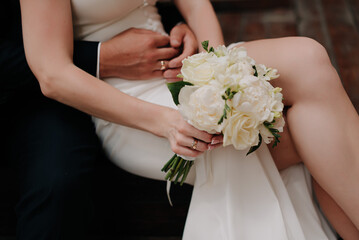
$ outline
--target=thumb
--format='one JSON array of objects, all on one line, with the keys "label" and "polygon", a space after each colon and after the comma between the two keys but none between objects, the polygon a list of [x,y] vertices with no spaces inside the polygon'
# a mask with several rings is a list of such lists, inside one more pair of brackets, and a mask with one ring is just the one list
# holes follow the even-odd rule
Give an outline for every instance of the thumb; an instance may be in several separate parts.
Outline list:
[{"label": "thumb", "polygon": [[171,47],[176,48],[178,48],[182,45],[183,39],[185,35],[185,31],[179,26],[176,26],[171,30],[170,35],[170,43]]}]

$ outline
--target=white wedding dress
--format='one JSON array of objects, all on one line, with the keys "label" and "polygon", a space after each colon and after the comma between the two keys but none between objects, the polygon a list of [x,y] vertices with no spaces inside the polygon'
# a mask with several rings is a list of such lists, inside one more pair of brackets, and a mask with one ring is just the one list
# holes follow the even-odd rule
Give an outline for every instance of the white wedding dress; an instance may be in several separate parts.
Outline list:
[{"label": "white wedding dress", "polygon": [[[183,236],[184,240],[286,240],[303,240],[336,239],[313,200],[311,186],[310,177],[302,165],[291,167],[280,174],[276,168],[267,147],[263,145],[260,149],[246,157],[246,151],[236,151],[232,147],[218,148],[204,154],[195,161],[195,165],[188,178],[188,183],[195,185]],[[160,18],[154,5],[156,0],[72,0],[74,31],[75,38],[93,41],[104,41],[131,27],[148,29],[165,34]],[[167,140],[139,130],[129,128],[94,118],[97,132],[103,142],[103,146],[113,162],[123,169],[134,174],[150,178],[163,180],[165,174],[160,170],[164,164],[173,154]],[[113,78],[103,80],[118,89],[128,94],[150,102],[174,108],[176,107],[163,79],[143,80],[138,81]]]}]

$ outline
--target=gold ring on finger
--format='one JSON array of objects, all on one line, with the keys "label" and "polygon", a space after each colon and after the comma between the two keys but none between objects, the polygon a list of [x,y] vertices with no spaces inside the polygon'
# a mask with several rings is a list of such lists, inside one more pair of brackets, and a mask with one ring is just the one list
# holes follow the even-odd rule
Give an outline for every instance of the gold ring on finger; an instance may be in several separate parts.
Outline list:
[{"label": "gold ring on finger", "polygon": [[160,69],[161,71],[166,70],[166,62],[163,60],[160,61],[161,66]]},{"label": "gold ring on finger", "polygon": [[197,139],[193,139],[191,146],[192,149],[195,150],[197,149],[198,140]]}]

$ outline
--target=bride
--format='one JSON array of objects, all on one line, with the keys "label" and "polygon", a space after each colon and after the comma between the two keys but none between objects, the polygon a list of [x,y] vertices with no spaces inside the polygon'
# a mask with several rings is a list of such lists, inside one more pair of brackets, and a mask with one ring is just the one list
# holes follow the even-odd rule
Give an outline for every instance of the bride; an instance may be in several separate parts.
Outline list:
[{"label": "bride", "polygon": [[[281,77],[273,81],[274,85],[282,87],[287,111],[287,128],[280,146],[270,152],[264,145],[252,155],[245,156],[246,151],[237,151],[230,147],[219,147],[221,139],[198,130],[186,123],[177,111],[163,79],[133,80],[107,78],[101,81],[80,70],[72,62],[72,38],[101,41],[105,41],[130,28],[142,28],[165,34],[154,4],[156,0],[92,0],[47,0],[21,1],[25,50],[30,67],[38,79],[42,90],[45,95],[93,115],[97,131],[110,158],[120,167],[135,174],[150,178],[163,179],[165,175],[159,170],[173,153],[196,157],[195,166],[187,180],[189,184],[195,184],[183,239],[335,239],[333,232],[312,200],[311,179],[302,164],[296,164],[303,161],[313,177],[316,196],[330,223],[344,239],[359,239],[359,190],[356,186],[359,181],[359,150],[356,142],[359,137],[359,118],[340,82],[339,78],[322,46],[310,39],[297,37],[255,41],[242,44],[256,61],[279,70]],[[220,28],[214,12],[208,0],[174,0],[176,4],[200,42],[208,39],[213,46],[224,44]],[[170,59],[159,59],[157,71],[169,66],[176,67]],[[198,149],[191,149],[192,142],[198,138]],[[271,156],[281,171],[280,176]]]}]

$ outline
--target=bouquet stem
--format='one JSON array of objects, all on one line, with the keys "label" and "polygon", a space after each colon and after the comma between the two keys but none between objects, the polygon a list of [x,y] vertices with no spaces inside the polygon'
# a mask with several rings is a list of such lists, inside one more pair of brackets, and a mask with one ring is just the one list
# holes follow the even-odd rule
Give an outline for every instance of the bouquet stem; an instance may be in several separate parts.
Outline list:
[{"label": "bouquet stem", "polygon": [[180,180],[180,185],[182,186],[187,177],[189,172],[191,168],[194,163],[193,161],[186,160],[176,154],[174,154],[172,158],[167,162],[161,170],[162,171],[167,173],[165,177],[165,180],[173,181],[174,177],[175,178],[174,183],[177,184]]}]

